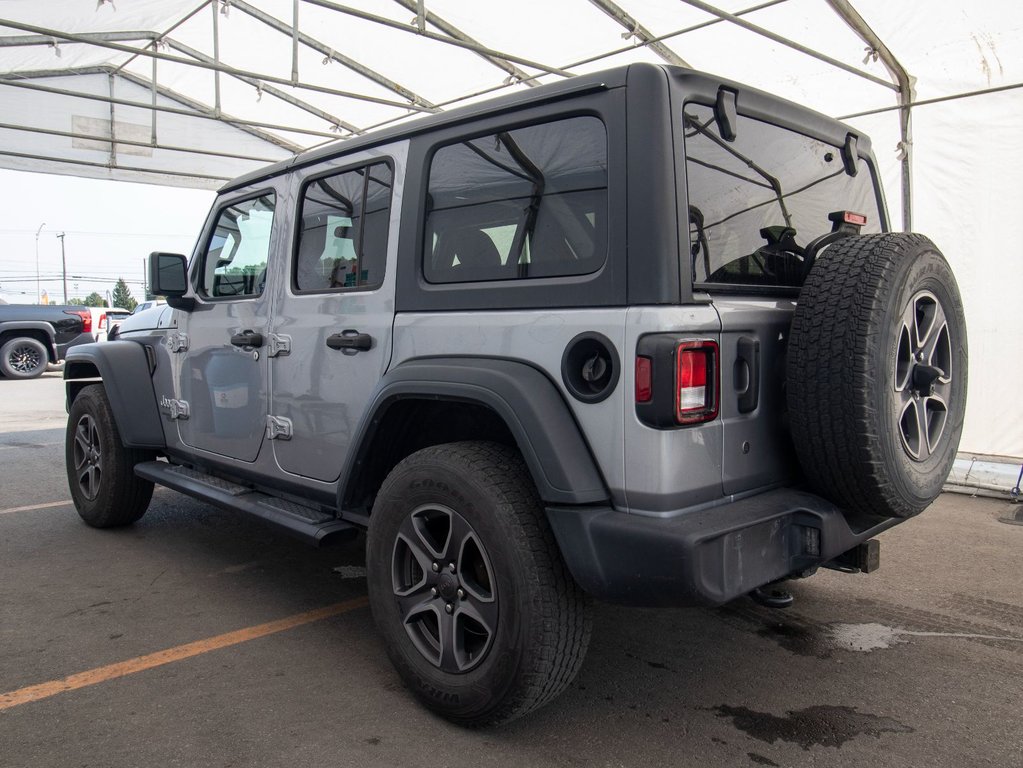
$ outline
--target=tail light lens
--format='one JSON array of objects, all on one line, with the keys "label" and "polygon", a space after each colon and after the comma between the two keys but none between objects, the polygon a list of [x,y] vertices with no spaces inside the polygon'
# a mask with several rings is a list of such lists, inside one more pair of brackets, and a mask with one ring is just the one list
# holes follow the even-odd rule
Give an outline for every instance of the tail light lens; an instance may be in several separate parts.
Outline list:
[{"label": "tail light lens", "polygon": [[82,321],[83,325],[82,332],[87,333],[91,332],[92,328],[92,315],[90,311],[86,309],[87,310],[64,310],[64,314],[77,315]]},{"label": "tail light lens", "polygon": [[107,326],[107,314],[101,314],[99,318],[98,327],[98,331],[104,331]]},{"label": "tail light lens", "polygon": [[651,358],[643,356],[637,356],[635,367],[635,398],[637,403],[648,403],[652,398],[653,389],[652,374],[652,362]]},{"label": "tail light lens", "polygon": [[675,417],[678,424],[694,424],[712,420],[717,417],[718,409],[719,375],[718,368],[718,344],[713,341],[702,340],[679,342],[676,352],[677,366],[675,384]]}]

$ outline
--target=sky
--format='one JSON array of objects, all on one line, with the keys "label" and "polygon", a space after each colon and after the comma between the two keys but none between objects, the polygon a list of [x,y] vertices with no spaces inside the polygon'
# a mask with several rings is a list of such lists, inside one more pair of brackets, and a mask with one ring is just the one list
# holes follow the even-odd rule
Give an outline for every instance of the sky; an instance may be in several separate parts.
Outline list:
[{"label": "sky", "polygon": [[40,286],[54,302],[63,303],[60,232],[65,232],[64,245],[67,263],[68,298],[83,298],[95,290],[102,295],[113,290],[117,277],[123,277],[136,300],[142,300],[145,258],[154,250],[190,254],[215,194],[210,191],[4,170],[0,170],[0,297],[11,303],[36,303],[36,232],[42,224],[38,239]]}]

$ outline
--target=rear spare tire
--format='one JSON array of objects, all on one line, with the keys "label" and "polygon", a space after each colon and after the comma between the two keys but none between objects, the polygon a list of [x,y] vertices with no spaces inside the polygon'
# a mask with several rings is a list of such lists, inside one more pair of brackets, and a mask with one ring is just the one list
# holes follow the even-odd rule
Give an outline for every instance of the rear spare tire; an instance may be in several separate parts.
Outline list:
[{"label": "rear spare tire", "polygon": [[816,489],[846,511],[857,515],[907,518],[920,512],[938,496],[955,459],[963,424],[967,384],[967,338],[962,303],[954,277],[945,259],[928,238],[917,234],[894,233],[845,238],[832,245],[814,265],[802,289],[791,327],[787,366],[787,387],[793,439],[805,475]]}]

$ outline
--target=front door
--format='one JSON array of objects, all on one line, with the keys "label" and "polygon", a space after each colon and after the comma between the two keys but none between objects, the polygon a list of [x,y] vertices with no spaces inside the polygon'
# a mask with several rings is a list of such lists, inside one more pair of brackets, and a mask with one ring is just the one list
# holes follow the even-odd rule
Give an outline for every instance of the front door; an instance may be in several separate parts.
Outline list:
[{"label": "front door", "polygon": [[394,274],[400,201],[396,182],[405,160],[404,147],[385,156],[375,153],[341,159],[329,171],[320,166],[304,174],[295,173],[293,193],[298,201],[297,228],[287,279],[282,281],[272,324],[271,413],[274,455],[280,468],[291,474],[328,482],[338,479],[357,427],[370,398],[390,362],[395,288]]},{"label": "front door", "polygon": [[247,462],[257,459],[266,427],[268,367],[264,344],[269,325],[271,292],[266,289],[268,263],[276,259],[279,222],[275,222],[276,193],[266,189],[228,198],[215,212],[191,268],[197,303],[192,311],[179,314],[178,332],[168,337],[177,369],[178,396],[188,411],[177,420],[180,439],[187,446]]}]

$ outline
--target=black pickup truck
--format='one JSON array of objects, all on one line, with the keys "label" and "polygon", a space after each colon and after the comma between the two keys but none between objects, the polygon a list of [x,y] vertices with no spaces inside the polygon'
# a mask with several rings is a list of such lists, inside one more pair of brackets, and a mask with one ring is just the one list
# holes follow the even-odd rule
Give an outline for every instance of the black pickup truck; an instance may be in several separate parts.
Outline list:
[{"label": "black pickup truck", "polygon": [[0,374],[6,377],[23,379],[37,377],[45,371],[47,363],[56,363],[63,360],[68,349],[74,346],[95,341],[92,331],[92,312],[85,306],[5,305],[0,307]]}]

